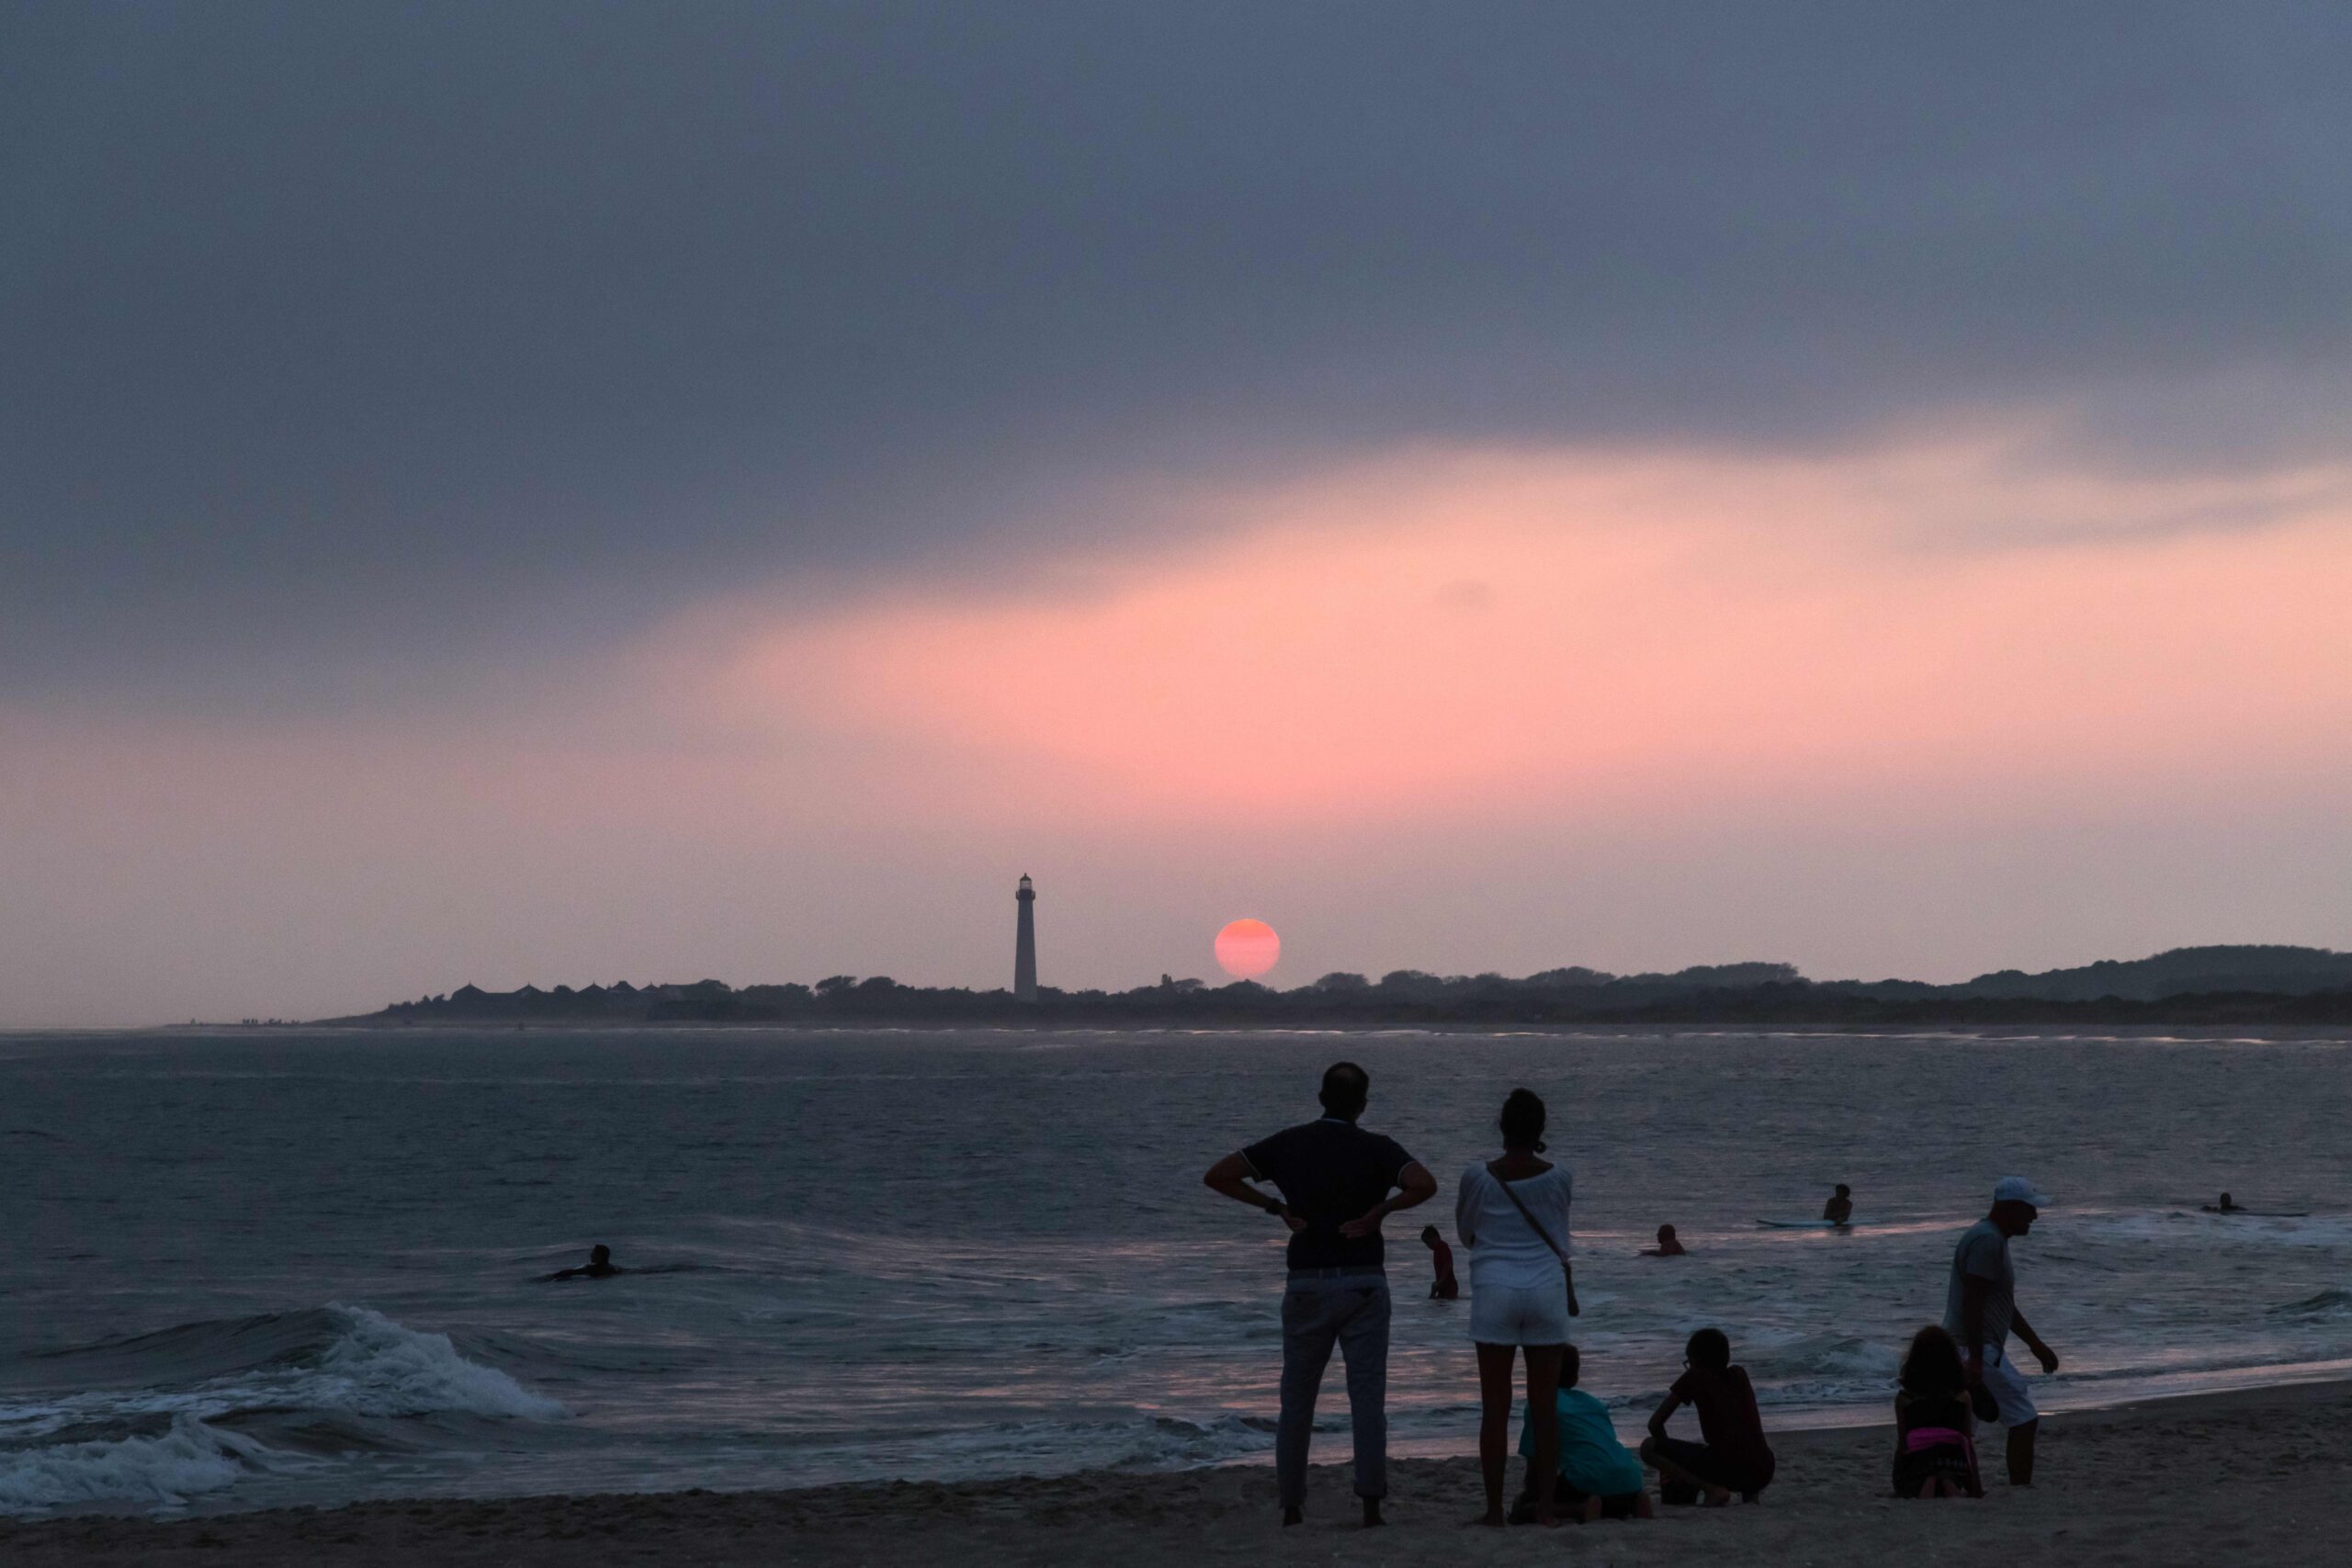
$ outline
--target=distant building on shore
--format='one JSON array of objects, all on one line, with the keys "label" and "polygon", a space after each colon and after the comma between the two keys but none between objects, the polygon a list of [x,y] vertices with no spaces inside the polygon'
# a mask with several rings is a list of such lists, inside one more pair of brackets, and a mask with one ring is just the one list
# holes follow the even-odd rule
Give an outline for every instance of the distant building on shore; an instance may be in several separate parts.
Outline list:
[{"label": "distant building on shore", "polygon": [[1035,1001],[1037,996],[1036,956],[1034,909],[1035,896],[1030,877],[1024,874],[1020,879],[1016,894],[1017,914],[1015,968],[1013,990],[1016,1000]]}]

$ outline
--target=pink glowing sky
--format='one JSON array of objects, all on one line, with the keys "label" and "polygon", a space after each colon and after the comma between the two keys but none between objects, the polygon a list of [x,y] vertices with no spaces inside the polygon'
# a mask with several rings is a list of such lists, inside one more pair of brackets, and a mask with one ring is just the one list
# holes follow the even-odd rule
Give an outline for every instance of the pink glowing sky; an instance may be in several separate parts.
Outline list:
[{"label": "pink glowing sky", "polygon": [[1467,25],[1431,6],[1062,7],[1043,1],[935,17],[879,6],[595,8],[551,30],[514,7],[85,7],[1,17],[0,361],[0,1028],[340,1014],[462,986],[864,976],[989,987],[1009,982],[1014,879],[1035,874],[1042,980],[1067,987],[1211,976],[1213,933],[1245,914],[1283,933],[1276,977],[1785,960],[1817,976],[1956,978],[2224,941],[2352,946],[2352,9],[2173,4],[2020,7],[1521,6]]},{"label": "pink glowing sky", "polygon": [[[1808,462],[1420,452],[1255,495],[1211,500],[1229,530],[1214,543],[1172,556],[1075,563],[1029,592],[930,594],[748,634],[717,700],[729,711],[940,756],[922,775],[955,777],[959,807],[1017,815],[1041,797],[1103,821],[1185,819],[1228,827],[1419,823],[1439,817],[1646,815],[1662,799],[1977,798],[2019,786],[2095,800],[2130,775],[2166,784],[2334,767],[2352,713],[2352,634],[2342,606],[2352,561],[2352,473],[2301,472],[2233,482],[2144,484],[2017,471],[1988,444]],[[2172,515],[2257,505],[2269,521],[2256,532],[2167,531]]]},{"label": "pink glowing sky", "polygon": [[[818,612],[750,592],[713,599],[511,710],[256,723],[15,717],[5,765],[17,899],[6,914],[11,995],[50,998],[25,1022],[332,1011],[463,984],[890,973],[912,982],[1002,984],[1013,874],[1035,872],[1047,983],[1124,985],[1204,968],[1207,934],[1247,909],[1282,929],[1292,983],[1332,968],[1526,971],[1570,962],[1629,970],[1752,956],[1790,960],[1818,975],[1951,978],[2012,963],[2038,966],[2205,940],[2340,940],[2352,709],[2352,511],[2344,473],[2320,469],[2163,483],[2045,468],[1993,437],[1812,459],[1421,448],[1257,488],[1204,490],[1182,503],[1214,515],[1173,548],[1070,551],[1022,582],[880,591]],[[75,984],[92,947],[118,953],[137,985]],[[2256,527],[2167,527],[2215,511],[2260,513]]]}]

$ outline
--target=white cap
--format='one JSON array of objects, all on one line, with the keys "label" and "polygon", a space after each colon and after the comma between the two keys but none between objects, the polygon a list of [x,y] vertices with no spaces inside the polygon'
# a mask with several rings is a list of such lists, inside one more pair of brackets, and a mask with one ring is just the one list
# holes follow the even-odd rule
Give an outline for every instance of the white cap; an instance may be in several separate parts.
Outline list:
[{"label": "white cap", "polygon": [[1994,1202],[2018,1201],[2038,1208],[2049,1206],[2052,1201],[2039,1190],[2033,1182],[2024,1177],[2011,1176],[2003,1178],[1997,1182],[1994,1191]]}]

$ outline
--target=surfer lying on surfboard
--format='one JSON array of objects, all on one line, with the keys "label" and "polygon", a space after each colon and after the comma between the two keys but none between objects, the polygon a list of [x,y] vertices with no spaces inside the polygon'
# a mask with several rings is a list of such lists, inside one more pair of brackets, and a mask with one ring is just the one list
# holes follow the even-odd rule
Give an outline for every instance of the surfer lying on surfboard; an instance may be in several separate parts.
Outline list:
[{"label": "surfer lying on surfboard", "polygon": [[1778,1220],[1758,1218],[1756,1222],[1758,1225],[1779,1229],[1803,1229],[1833,1228],[1842,1231],[1849,1229],[1854,1207],[1850,1186],[1839,1182],[1826,1201],[1820,1220]]},{"label": "surfer lying on surfboard", "polygon": [[2211,1213],[2254,1217],[2293,1218],[2308,1217],[2308,1211],[2276,1211],[2257,1210],[2236,1204],[2228,1191],[2220,1193],[2219,1202],[2201,1205],[2201,1211]]}]

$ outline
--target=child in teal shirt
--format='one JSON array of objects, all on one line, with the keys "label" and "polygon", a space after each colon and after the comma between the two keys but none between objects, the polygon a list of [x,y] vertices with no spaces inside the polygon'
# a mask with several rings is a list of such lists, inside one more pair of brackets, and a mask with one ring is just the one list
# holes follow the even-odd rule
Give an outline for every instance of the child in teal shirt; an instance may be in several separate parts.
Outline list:
[{"label": "child in teal shirt", "polygon": [[[1619,1441],[1603,1403],[1577,1386],[1580,1374],[1580,1356],[1575,1346],[1565,1346],[1555,1402],[1558,1428],[1559,1478],[1555,1493],[1558,1516],[1594,1523],[1602,1518],[1652,1517],[1640,1459]],[[1511,1514],[1515,1524],[1533,1517],[1532,1477]],[[1524,1459],[1533,1453],[1532,1424],[1523,1424],[1519,1450]]]}]

